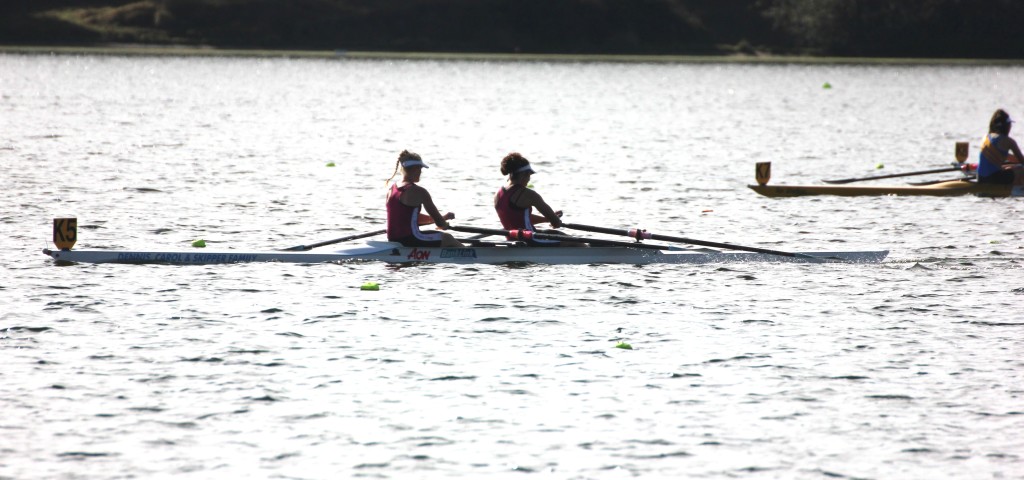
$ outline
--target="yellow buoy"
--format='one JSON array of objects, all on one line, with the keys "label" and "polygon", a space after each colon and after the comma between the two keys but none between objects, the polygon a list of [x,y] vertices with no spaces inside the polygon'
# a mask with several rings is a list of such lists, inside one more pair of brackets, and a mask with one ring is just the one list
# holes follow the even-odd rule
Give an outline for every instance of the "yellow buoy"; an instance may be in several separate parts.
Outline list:
[{"label": "yellow buoy", "polygon": [[360,288],[361,290],[370,291],[378,291],[379,289],[379,285],[375,282],[365,282]]},{"label": "yellow buoy", "polygon": [[204,248],[206,247],[206,243],[204,239],[197,239],[191,243],[191,246],[195,248]]}]

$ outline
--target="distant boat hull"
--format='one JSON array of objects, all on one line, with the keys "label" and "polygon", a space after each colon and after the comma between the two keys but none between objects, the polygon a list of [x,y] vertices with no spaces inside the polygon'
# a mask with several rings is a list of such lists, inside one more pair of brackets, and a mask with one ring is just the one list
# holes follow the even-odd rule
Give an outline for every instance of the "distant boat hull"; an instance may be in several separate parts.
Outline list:
[{"label": "distant boat hull", "polygon": [[837,196],[958,196],[971,194],[987,197],[1006,197],[1013,196],[1012,187],[1007,185],[979,184],[975,182],[959,180],[953,180],[930,185],[914,186],[862,186],[840,185],[748,185],[749,188],[762,195],[769,197],[793,197],[826,195]]}]

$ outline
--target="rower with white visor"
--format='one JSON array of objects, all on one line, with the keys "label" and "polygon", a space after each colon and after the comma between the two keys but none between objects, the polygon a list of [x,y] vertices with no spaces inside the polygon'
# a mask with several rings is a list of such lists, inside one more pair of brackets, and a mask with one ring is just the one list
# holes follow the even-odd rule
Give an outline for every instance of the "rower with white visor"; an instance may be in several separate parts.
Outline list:
[{"label": "rower with white visor", "polygon": [[[464,245],[448,233],[437,231],[420,231],[420,225],[435,224],[438,229],[445,230],[449,228],[447,220],[456,218],[452,212],[441,215],[427,190],[418,184],[423,169],[428,168],[419,154],[405,150],[400,153],[392,176],[387,182],[390,186],[386,200],[387,222],[386,233],[389,241],[398,242],[405,246],[436,247],[463,247]],[[391,180],[397,175],[400,170],[402,174],[402,181],[391,184]],[[426,215],[421,210],[426,210]]]},{"label": "rower with white visor", "polygon": [[[562,234],[556,230],[538,231],[534,225],[541,223],[550,223],[555,229],[562,225],[561,216],[563,212],[553,210],[543,199],[541,195],[529,186],[531,177],[535,172],[527,159],[517,152],[511,152],[501,160],[500,170],[503,175],[508,175],[508,182],[494,195],[494,206],[504,229],[515,230],[536,231],[540,233]],[[586,246],[586,243],[536,239],[532,237],[524,240],[529,246]],[[534,207],[541,215],[533,214]]]}]

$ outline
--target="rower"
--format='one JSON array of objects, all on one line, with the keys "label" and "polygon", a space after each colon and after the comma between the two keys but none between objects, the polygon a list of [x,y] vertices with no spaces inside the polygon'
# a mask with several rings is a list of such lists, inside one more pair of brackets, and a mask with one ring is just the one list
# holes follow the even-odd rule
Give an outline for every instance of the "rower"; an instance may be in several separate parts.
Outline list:
[{"label": "rower", "polygon": [[[504,229],[536,231],[535,224],[548,222],[556,229],[562,225],[561,218],[562,212],[553,210],[536,191],[528,187],[532,174],[536,173],[532,168],[529,161],[518,152],[511,152],[501,160],[500,170],[503,175],[508,175],[508,182],[494,195],[494,206]],[[522,241],[531,246],[587,246],[586,243],[530,238]],[[546,230],[539,233],[562,235],[562,232],[555,230]],[[542,215],[533,214],[534,206]]]},{"label": "rower", "polygon": [[1024,167],[1018,162],[1024,158],[1015,140],[1008,135],[1013,122],[1004,110],[998,109],[993,115],[990,121],[989,132],[983,139],[977,170],[978,183],[999,184],[1019,186],[1024,185]]},{"label": "rower", "polygon": [[[385,184],[389,184],[398,172],[402,171],[402,182],[391,184],[387,196],[386,206],[387,216],[387,237],[389,241],[398,242],[405,246],[436,247],[463,247],[464,245],[447,232],[425,232],[420,230],[420,225],[435,224],[438,229],[445,230],[449,228],[447,220],[454,219],[454,214],[449,212],[442,216],[433,202],[429,192],[417,183],[420,179],[423,168],[429,168],[418,154],[404,150],[400,154],[396,162],[394,172]],[[421,213],[421,208],[425,209],[427,214]]]}]

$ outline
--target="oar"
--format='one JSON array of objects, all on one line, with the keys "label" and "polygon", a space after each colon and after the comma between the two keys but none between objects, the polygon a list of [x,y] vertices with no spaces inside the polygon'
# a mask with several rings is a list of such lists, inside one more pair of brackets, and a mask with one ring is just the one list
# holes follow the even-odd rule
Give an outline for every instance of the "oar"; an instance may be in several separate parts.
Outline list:
[{"label": "oar", "polygon": [[909,182],[908,184],[912,186],[924,186],[947,182],[952,181],[968,181],[977,179],[975,175],[968,175],[959,178],[947,179],[934,180],[921,182]]},{"label": "oar", "polygon": [[376,230],[376,231],[347,236],[331,240],[316,243],[308,245],[300,245],[288,248],[282,249],[282,251],[306,251],[315,248],[342,242],[364,238],[382,234],[386,232],[386,229]]},{"label": "oar", "polygon": [[722,243],[649,233],[643,230],[634,229],[628,230],[576,224],[564,223],[563,226],[571,229],[631,237],[638,240],[645,239],[684,243],[731,250],[743,251],[797,258],[817,263],[824,260],[811,255],[735,245],[726,243]]},{"label": "oar", "polygon": [[825,183],[832,184],[844,184],[863,181],[901,177],[953,171],[961,171],[961,166],[955,166],[953,167],[945,167],[945,168],[895,174],[892,174],[877,176],[831,180],[821,180]]},{"label": "oar", "polygon": [[551,240],[571,242],[584,242],[592,245],[613,246],[657,250],[681,250],[676,247],[644,244],[637,242],[624,242],[609,240],[562,235],[533,232],[525,230],[510,230],[488,229],[475,227],[461,226],[450,226],[451,230],[469,233],[474,233],[505,236],[508,240],[525,240],[532,238],[543,240]]}]

